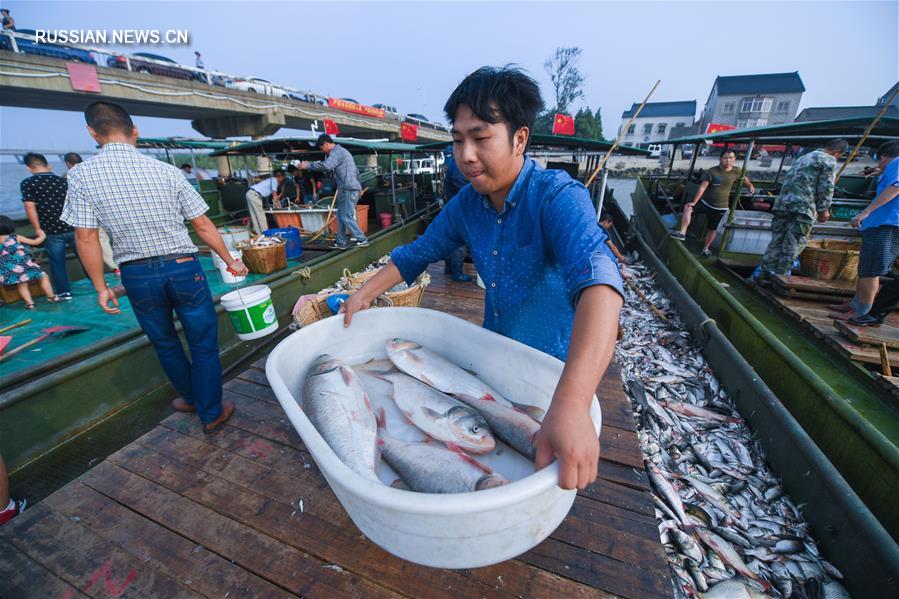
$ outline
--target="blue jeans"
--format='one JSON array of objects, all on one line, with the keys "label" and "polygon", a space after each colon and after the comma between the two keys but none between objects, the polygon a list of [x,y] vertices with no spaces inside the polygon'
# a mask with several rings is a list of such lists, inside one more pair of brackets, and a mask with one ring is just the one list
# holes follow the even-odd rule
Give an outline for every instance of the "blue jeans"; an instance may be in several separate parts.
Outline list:
[{"label": "blue jeans", "polygon": [[354,190],[350,191],[341,191],[339,195],[337,207],[337,214],[338,220],[336,245],[347,245],[346,231],[349,229],[350,234],[359,241],[363,241],[367,239],[356,221],[356,205],[360,198],[360,190]]},{"label": "blue jeans", "polygon": [[74,231],[60,234],[48,234],[42,245],[47,253],[49,264],[51,282],[55,294],[71,293],[71,290],[66,268],[66,248],[69,247],[77,254]]},{"label": "blue jeans", "polygon": [[[212,422],[222,414],[222,373],[217,340],[217,318],[209,287],[197,256],[174,259],[153,258],[149,262],[121,265],[121,279],[139,323],[154,347],[161,365],[173,385],[185,401],[196,406],[197,413],[203,423]],[[181,322],[190,351],[191,361],[187,358],[174,326],[173,309]]]}]

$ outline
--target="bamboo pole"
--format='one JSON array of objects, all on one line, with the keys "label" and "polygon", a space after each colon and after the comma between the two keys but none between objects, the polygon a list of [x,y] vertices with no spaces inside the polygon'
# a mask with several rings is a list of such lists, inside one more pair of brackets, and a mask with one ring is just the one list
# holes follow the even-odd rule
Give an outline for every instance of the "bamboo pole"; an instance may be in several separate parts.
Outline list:
[{"label": "bamboo pole", "polygon": [[624,277],[624,280],[628,285],[652,310],[657,316],[666,322],[670,322],[666,314],[653,304],[649,299],[628,277]]},{"label": "bamboo pole", "polygon": [[874,128],[881,118],[886,112],[899,92],[898,86],[886,102],[881,110],[866,130],[848,157],[839,170],[834,179],[834,186],[842,175],[845,170],[855,157]]},{"label": "bamboo pole", "polygon": [[879,349],[880,356],[883,374],[888,377],[893,377],[887,348],[885,343],[882,343]]},{"label": "bamboo pole", "polygon": [[586,182],[585,187],[589,187],[598,174],[603,169],[605,163],[619,145],[628,128],[638,116],[660,83],[658,79],[643,101],[625,126],[621,130],[616,140]]},{"label": "bamboo pole", "polygon": [[29,318],[19,322],[12,325],[7,326],[0,329],[0,333],[4,333],[19,327],[24,326],[31,323],[32,319]]}]

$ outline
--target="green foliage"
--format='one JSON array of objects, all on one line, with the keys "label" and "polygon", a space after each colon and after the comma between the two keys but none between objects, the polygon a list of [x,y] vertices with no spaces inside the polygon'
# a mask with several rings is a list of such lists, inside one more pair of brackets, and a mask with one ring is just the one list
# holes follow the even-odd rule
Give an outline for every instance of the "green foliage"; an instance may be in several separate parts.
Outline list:
[{"label": "green foliage", "polygon": [[567,48],[557,47],[556,51],[544,64],[544,68],[550,78],[554,91],[556,111],[567,114],[572,103],[579,98],[583,97],[582,87],[585,80],[577,65],[582,51],[579,47],[571,47]]}]

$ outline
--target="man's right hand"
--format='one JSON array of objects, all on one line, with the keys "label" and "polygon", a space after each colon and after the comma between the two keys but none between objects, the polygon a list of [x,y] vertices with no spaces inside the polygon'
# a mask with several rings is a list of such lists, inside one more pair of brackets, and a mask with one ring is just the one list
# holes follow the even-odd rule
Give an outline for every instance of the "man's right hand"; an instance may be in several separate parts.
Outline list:
[{"label": "man's right hand", "polygon": [[368,299],[367,295],[365,292],[365,285],[360,290],[351,295],[346,301],[341,304],[340,310],[344,315],[344,326],[349,328],[353,316],[356,312],[370,308],[374,299]]},{"label": "man's right hand", "polygon": [[109,314],[116,314],[120,313],[118,300],[113,290],[107,287],[98,290],[98,303],[105,312]]}]

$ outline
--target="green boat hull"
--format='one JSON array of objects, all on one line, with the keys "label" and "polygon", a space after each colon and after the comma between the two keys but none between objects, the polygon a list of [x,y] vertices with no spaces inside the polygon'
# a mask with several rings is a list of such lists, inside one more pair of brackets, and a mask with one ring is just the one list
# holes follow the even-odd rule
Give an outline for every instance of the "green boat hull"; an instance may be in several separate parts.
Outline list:
[{"label": "green boat hull", "polygon": [[781,401],[883,525],[895,540],[899,531],[899,448],[899,415],[891,397],[878,385],[871,374],[826,348],[798,327],[789,330],[789,335],[775,335],[772,331],[772,319],[779,319],[771,306],[747,304],[747,294],[739,280],[719,281],[720,274],[690,252],[686,245],[667,236],[667,228],[652,203],[642,182],[638,181],[633,197],[634,215],[639,230],[680,283],[719,327]]}]

